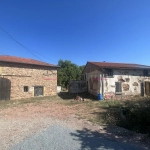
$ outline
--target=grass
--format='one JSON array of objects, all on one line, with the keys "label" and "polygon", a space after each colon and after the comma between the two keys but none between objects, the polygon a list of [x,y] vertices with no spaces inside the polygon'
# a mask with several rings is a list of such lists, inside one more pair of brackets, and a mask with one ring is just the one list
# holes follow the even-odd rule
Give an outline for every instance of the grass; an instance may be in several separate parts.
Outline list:
[{"label": "grass", "polygon": [[107,107],[120,107],[122,104],[122,102],[117,100],[104,100],[106,101],[102,101],[101,104],[102,106]]},{"label": "grass", "polygon": [[[78,104],[81,109],[83,109],[83,111],[80,111],[77,115],[79,119],[85,119],[94,123],[101,125],[105,124],[114,125],[120,126],[125,128],[136,132],[150,134],[150,98],[148,97],[142,98],[144,97],[133,97],[132,99],[124,100],[108,100],[100,101],[93,99],[90,98],[86,101],[84,103],[74,102],[71,104]],[[120,116],[123,114],[125,114],[125,119]],[[67,101],[68,104],[71,105],[70,102],[71,101]],[[121,108],[123,108],[123,112],[122,113]]]},{"label": "grass", "polygon": [[59,98],[56,96],[47,96],[43,97],[36,97],[25,99],[11,100],[6,100],[0,101],[0,109],[4,109],[8,108],[17,107],[21,105],[30,104],[39,105],[40,103],[47,102],[53,102],[51,101],[55,102],[56,98],[57,99]]},{"label": "grass", "polygon": [[[85,119],[95,124],[104,125],[102,124],[117,125],[126,128],[130,130],[142,133],[150,133],[150,98],[148,97],[143,98],[139,97],[133,97],[132,99],[126,100],[107,100],[99,101],[95,99],[97,98],[93,96],[85,93],[79,94],[78,95],[86,99],[84,102],[79,102],[75,100],[73,100],[76,96],[76,94],[70,94],[66,92],[63,92],[57,96],[45,97],[36,97],[28,99],[15,100],[9,101],[0,101],[0,109],[4,109],[6,108],[22,106],[28,104],[39,105],[42,103],[54,103],[62,105],[70,106],[70,107],[74,106],[76,110],[76,115],[78,119]],[[122,119],[121,116],[121,109],[119,108],[124,108],[125,114],[125,118],[127,119]]]}]

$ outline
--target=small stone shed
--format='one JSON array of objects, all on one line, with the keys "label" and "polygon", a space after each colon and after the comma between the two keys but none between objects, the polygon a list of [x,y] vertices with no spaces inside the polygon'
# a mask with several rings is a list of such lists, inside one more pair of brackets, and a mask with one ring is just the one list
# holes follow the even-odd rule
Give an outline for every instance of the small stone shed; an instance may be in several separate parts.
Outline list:
[{"label": "small stone shed", "polygon": [[51,64],[32,59],[24,58],[17,57],[13,56],[0,55],[0,100],[11,100],[15,99],[28,98],[38,96],[47,96],[56,95],[57,93],[57,69],[60,67]]},{"label": "small stone shed", "polygon": [[104,98],[109,99],[117,95],[135,95],[150,96],[150,66],[134,64],[120,63],[100,62],[87,62],[87,63],[82,73],[82,79],[86,81],[87,82],[88,92],[96,96],[100,93]]}]

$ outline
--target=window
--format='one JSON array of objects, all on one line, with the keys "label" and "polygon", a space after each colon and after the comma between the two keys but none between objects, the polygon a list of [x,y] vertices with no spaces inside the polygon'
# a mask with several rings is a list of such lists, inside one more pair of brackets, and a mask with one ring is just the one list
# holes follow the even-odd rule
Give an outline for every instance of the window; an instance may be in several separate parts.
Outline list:
[{"label": "window", "polygon": [[86,80],[86,73],[84,79]]},{"label": "window", "polygon": [[24,86],[24,92],[28,92],[29,89],[28,86]]},{"label": "window", "polygon": [[145,76],[149,76],[148,71],[149,70],[143,70],[143,75]]},{"label": "window", "polygon": [[44,87],[42,86],[35,86],[34,89],[34,96],[40,96],[44,95]]},{"label": "window", "polygon": [[84,75],[82,75],[82,80],[84,80]]},{"label": "window", "polygon": [[121,82],[115,82],[116,87],[115,91],[119,93],[123,91],[122,90]]},{"label": "window", "polygon": [[82,76],[82,80],[86,80],[86,74],[83,74]]},{"label": "window", "polygon": [[105,72],[105,77],[112,77],[113,75],[113,70],[111,69],[106,69]]}]

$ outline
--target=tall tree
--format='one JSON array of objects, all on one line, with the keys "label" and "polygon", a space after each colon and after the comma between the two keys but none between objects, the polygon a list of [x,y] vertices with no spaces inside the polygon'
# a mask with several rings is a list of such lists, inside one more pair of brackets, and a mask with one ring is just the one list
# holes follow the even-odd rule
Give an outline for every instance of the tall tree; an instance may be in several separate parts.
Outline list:
[{"label": "tall tree", "polygon": [[68,85],[70,80],[81,80],[81,74],[84,67],[85,66],[79,66],[75,64],[68,60],[62,61],[64,60],[60,60],[59,59],[58,64],[60,67],[60,69],[58,71],[58,85],[62,85],[60,86],[67,88]]}]

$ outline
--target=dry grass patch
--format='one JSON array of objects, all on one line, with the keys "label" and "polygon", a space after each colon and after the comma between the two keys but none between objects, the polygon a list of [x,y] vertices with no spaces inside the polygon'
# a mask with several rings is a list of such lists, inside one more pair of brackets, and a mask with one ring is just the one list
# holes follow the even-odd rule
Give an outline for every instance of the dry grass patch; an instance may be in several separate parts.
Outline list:
[{"label": "dry grass patch", "polygon": [[[150,98],[148,97],[146,98],[134,97],[130,100],[106,100],[100,101],[96,100],[90,95],[83,94],[82,97],[85,96],[84,98],[87,99],[83,102],[81,102],[74,100],[73,99],[75,95],[69,95],[69,94],[65,92],[58,96],[46,97],[39,97],[28,99],[21,100],[5,101],[1,101],[0,104],[0,114],[6,114],[7,116],[11,116],[16,117],[14,116],[23,117],[21,116],[30,117],[34,117],[38,115],[42,117],[43,116],[50,116],[63,119],[68,117],[71,115],[76,115],[77,119],[82,119],[90,121],[94,124],[96,123],[97,124],[101,125],[105,124],[116,125],[122,126],[128,129],[144,133],[149,133],[150,131],[150,126],[149,128],[150,122],[150,117],[149,113],[150,107]],[[121,112],[119,108],[124,107],[126,112],[126,120],[122,120],[120,116],[121,116]],[[138,122],[138,127],[137,125]]]}]

